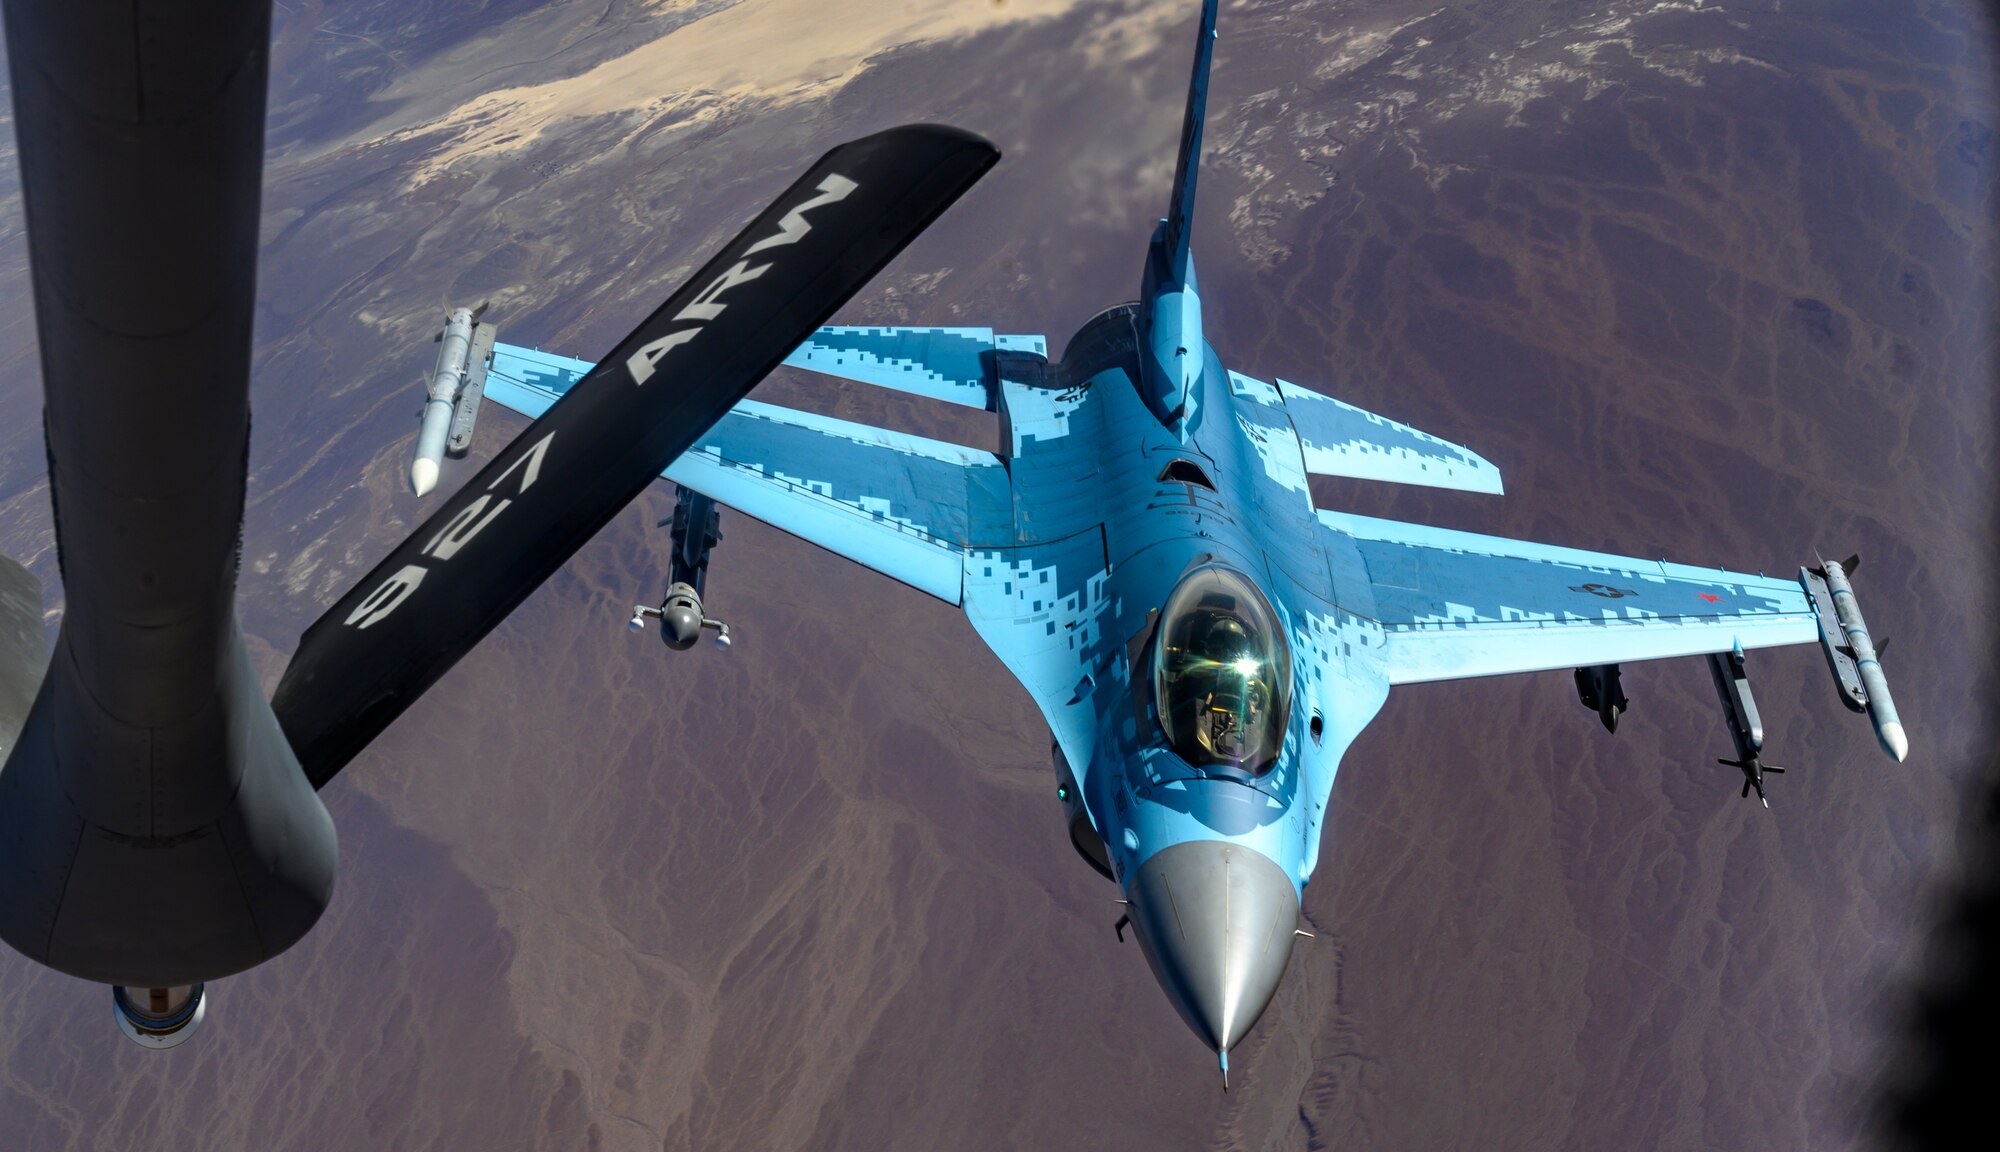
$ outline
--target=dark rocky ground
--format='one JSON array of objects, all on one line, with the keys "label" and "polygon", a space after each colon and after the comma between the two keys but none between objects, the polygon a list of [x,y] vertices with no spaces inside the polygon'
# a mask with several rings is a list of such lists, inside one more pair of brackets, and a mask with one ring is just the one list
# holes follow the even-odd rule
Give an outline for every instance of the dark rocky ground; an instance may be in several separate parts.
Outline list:
[{"label": "dark rocky ground", "polygon": [[[1705,670],[1690,661],[1627,670],[1635,712],[1607,737],[1559,674],[1400,690],[1347,758],[1306,914],[1313,925],[1227,1096],[1131,947],[1112,940],[1113,894],[1065,845],[1037,714],[954,611],[737,516],[710,579],[739,645],[671,658],[621,629],[630,604],[660,591],[665,485],[610,527],[327,790],[344,844],[336,903],[306,942],[255,972],[219,983],[204,1034],[173,1054],[144,1053],[115,1034],[104,992],[0,954],[0,1146],[11,1148],[1834,1148],[1863,1144],[1990,732],[1993,419],[1995,25],[1977,5],[1491,2],[1449,6],[1249,0],[1224,7],[1195,240],[1217,349],[1240,371],[1303,381],[1480,450],[1506,474],[1506,498],[1322,483],[1321,503],[1556,543],[1784,571],[1820,550],[1866,557],[1859,581],[1913,738],[1910,763],[1894,766],[1836,701],[1810,649],[1752,656],[1779,777],[1769,813],[1739,800]],[[607,348],[830,141],[914,118],[958,122],[1000,142],[1004,163],[842,315],[852,322],[978,323],[1062,339],[1098,307],[1130,298],[1170,174],[1195,5],[1179,0],[901,5],[943,14],[918,41],[853,32],[868,66],[840,81],[784,61],[839,37],[783,24],[797,4],[285,3],[278,12],[241,617],[273,680],[300,630],[428,511],[402,485],[439,303],[491,296],[504,338],[591,356]],[[0,190],[0,548],[32,565],[59,609],[19,204],[9,149]],[[555,81],[636,58],[669,98],[534,124],[482,92]],[[860,387],[781,373],[759,397],[986,443],[991,425]],[[728,68],[656,48],[770,10],[769,58]],[[474,454],[490,456],[521,423],[489,411]]]}]

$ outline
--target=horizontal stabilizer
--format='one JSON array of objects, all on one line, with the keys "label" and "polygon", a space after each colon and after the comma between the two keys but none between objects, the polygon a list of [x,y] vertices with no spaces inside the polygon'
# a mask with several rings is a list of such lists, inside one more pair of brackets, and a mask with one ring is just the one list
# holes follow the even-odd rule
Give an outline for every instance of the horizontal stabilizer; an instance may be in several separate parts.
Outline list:
[{"label": "horizontal stabilizer", "polygon": [[1385,481],[1492,494],[1502,493],[1501,475],[1494,465],[1463,447],[1279,378],[1275,386],[1231,372],[1231,389],[1238,400],[1284,408],[1301,443],[1306,469],[1311,474]]},{"label": "horizontal stabilizer", "polygon": [[42,607],[42,591],[39,581],[27,570],[7,557],[0,556],[0,763],[4,763],[37,694],[46,663]]},{"label": "horizontal stabilizer", "polygon": [[998,383],[997,352],[1014,352],[1047,358],[1046,338],[1039,336],[996,335],[990,328],[822,327],[785,359],[785,365],[993,412]]}]

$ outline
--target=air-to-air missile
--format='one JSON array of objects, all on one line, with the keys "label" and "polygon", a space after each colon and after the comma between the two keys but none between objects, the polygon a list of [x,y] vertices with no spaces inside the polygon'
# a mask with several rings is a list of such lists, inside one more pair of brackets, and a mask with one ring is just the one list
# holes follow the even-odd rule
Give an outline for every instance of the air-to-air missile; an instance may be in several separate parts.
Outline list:
[{"label": "air-to-air missile", "polygon": [[1769,808],[1762,779],[1765,773],[1783,773],[1785,768],[1761,763],[1764,740],[1764,730],[1747,674],[1743,649],[1740,641],[1731,652],[1707,654],[1707,662],[1736,752],[1736,760],[1720,759],[1719,763],[1738,768],[1745,774],[1741,796],[1748,797],[1753,787],[1761,804]]},{"label": "air-to-air missile", "polygon": [[1884,751],[1898,762],[1906,760],[1908,741],[1879,663],[1880,650],[1887,647],[1886,639],[1878,650],[1870,635],[1847,575],[1859,564],[1856,556],[1842,564],[1823,560],[1819,568],[1801,569],[1801,578],[1809,591],[1819,618],[1822,647],[1844,703],[1851,711],[1868,711]]},{"label": "air-to-air missile", "polygon": [[[1858,556],[1841,563],[1821,560],[1818,567],[1800,568],[1800,579],[1817,620],[1821,646],[1844,706],[1855,712],[1869,713],[1883,750],[1897,762],[1906,760],[1909,742],[1895,707],[1879,659],[1888,642],[1875,643],[1862,616],[1849,576],[1858,564]],[[1761,762],[1765,733],[1747,673],[1743,646],[1739,640],[1731,651],[1709,653],[1706,658],[1736,756],[1718,761],[1744,772],[1743,797],[1754,791],[1767,808],[1763,775],[1786,769]],[[1598,712],[1607,729],[1615,733],[1619,716],[1629,707],[1621,688],[1617,664],[1575,668],[1574,679],[1579,698],[1586,707]]]},{"label": "air-to-air missile", "polygon": [[702,599],[711,550],[720,542],[719,511],[712,499],[689,488],[680,488],[673,517],[660,523],[661,527],[671,526],[672,553],[668,592],[659,607],[637,605],[627,627],[634,632],[643,631],[648,617],[661,620],[663,642],[672,650],[686,650],[694,645],[703,629],[715,630],[717,647],[726,650],[732,643],[727,623],[707,616]]},{"label": "air-to-air missile", "polygon": [[410,474],[412,489],[420,497],[436,486],[444,456],[462,457],[469,447],[497,332],[496,326],[477,322],[487,306],[484,302],[475,309],[459,308],[450,310],[439,340],[441,345],[438,360],[428,384],[428,395]]},{"label": "air-to-air missile", "polygon": [[[1869,713],[1884,752],[1900,763],[1908,757],[1908,742],[1878,658],[1888,642],[1876,646],[1861,614],[1848,574],[1859,564],[1856,556],[1841,564],[1822,560],[1818,568],[1800,568],[1800,578],[1818,621],[1821,646],[1842,701],[1852,711]],[[1763,775],[1785,770],[1762,762],[1764,730],[1747,675],[1743,647],[1739,641],[1733,651],[1708,654],[1707,661],[1737,757],[1718,761],[1742,770],[1745,778],[1742,794],[1747,797],[1753,788],[1761,802],[1765,799]],[[1587,704],[1595,705],[1587,689],[1586,673],[1593,670],[1578,669],[1577,682]]]}]

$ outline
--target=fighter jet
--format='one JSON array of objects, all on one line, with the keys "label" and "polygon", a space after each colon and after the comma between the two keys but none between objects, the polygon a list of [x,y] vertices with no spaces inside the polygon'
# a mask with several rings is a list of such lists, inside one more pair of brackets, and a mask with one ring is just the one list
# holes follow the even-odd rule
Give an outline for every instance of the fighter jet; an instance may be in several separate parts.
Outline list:
[{"label": "fighter jet", "polygon": [[44,658],[40,586],[15,562],[0,560],[0,938],[35,962],[111,987],[116,1025],[139,1044],[160,1049],[186,1041],[206,1012],[205,983],[271,959],[304,936],[329,903],[336,863],[334,827],[316,792],[368,743],[998,159],[988,142],[945,126],[899,127],[832,149],[623,341],[604,365],[505,448],[304,634],[273,699],[266,700],[233,611],[250,434],[249,377],[270,18],[270,0],[224,0],[193,13],[159,0],[6,1],[6,32],[46,403],[45,432],[65,607],[54,654]]},{"label": "fighter jet", "polygon": [[[1287,966],[1339,761],[1396,685],[1574,667],[1581,699],[1611,727],[1625,706],[1619,662],[1708,655],[1741,765],[1756,765],[1763,734],[1742,668],[1746,649],[1821,642],[1850,706],[1872,710],[1884,748],[1900,761],[1908,747],[1841,564],[1780,578],[1571,549],[1314,508],[1307,477],[1324,475],[1500,494],[1497,467],[1468,449],[1292,382],[1229,370],[1206,339],[1190,234],[1217,2],[1204,3],[1171,199],[1146,252],[1139,300],[1090,317],[1052,360],[1044,337],[972,328],[823,327],[785,361],[799,368],[997,413],[1003,450],[995,453],[745,400],[663,473],[682,489],[669,600],[634,617],[661,617],[670,647],[684,647],[706,625],[699,581],[717,536],[712,503],[736,509],[954,605],[1037,703],[1051,730],[1056,786],[1074,846],[1091,866],[1121,887],[1130,926],[1167,998],[1222,1065],[1264,1011]],[[558,399],[589,363],[501,344],[486,383],[486,397],[532,416]]]}]

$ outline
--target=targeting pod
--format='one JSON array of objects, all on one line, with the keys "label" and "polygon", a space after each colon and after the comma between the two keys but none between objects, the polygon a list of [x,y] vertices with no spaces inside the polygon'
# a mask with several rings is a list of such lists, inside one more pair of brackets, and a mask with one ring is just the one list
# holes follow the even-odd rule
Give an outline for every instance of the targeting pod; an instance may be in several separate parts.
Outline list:
[{"label": "targeting pod", "polygon": [[1897,762],[1905,761],[1909,745],[1878,658],[1879,653],[1862,616],[1847,574],[1858,566],[1858,555],[1843,564],[1822,560],[1820,568],[1801,568],[1801,578],[1817,612],[1822,648],[1845,705],[1855,711],[1868,711],[1884,751]]}]

